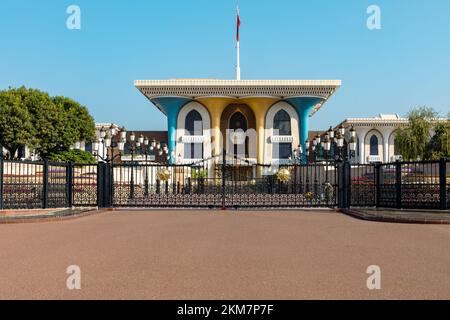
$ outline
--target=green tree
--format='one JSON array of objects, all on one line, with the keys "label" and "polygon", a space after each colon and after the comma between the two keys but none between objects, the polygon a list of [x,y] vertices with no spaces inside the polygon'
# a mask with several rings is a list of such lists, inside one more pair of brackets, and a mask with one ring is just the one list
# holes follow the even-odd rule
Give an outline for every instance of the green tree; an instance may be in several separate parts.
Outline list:
[{"label": "green tree", "polygon": [[426,153],[426,158],[430,159],[437,160],[441,158],[450,158],[450,117],[448,117],[446,122],[441,122],[437,123],[434,129],[434,134],[429,142],[427,146]]},{"label": "green tree", "polygon": [[431,138],[430,132],[433,127],[433,122],[439,116],[432,108],[424,107],[419,107],[412,110],[408,113],[409,124],[398,129],[395,141],[396,149],[402,156],[404,160],[427,159],[429,155],[428,152],[428,144]]},{"label": "green tree", "polygon": [[60,133],[65,150],[76,142],[79,141],[91,142],[95,135],[95,124],[93,119],[86,108],[75,101],[66,97],[58,96],[53,98],[53,101],[58,108],[64,111],[64,128]]},{"label": "green tree", "polygon": [[24,144],[29,144],[34,134],[34,128],[31,120],[31,116],[27,109],[24,105],[20,95],[15,90],[10,90],[6,91],[0,91],[0,145],[4,147],[8,152],[8,157],[12,158],[20,146]]},{"label": "green tree", "polygon": [[38,90],[23,87],[15,89],[11,89],[1,92],[3,97],[0,101],[0,111],[5,111],[0,119],[0,122],[4,123],[3,127],[0,126],[0,132],[1,136],[6,136],[5,141],[0,142],[13,154],[22,143],[37,151],[41,158],[46,158],[57,153],[69,151],[71,146],[78,141],[84,141],[89,142],[93,139],[95,132],[95,126],[93,118],[89,114],[87,108],[72,100],[66,97],[51,97],[46,93]]},{"label": "green tree", "polygon": [[42,158],[47,158],[50,153],[68,150],[71,145],[67,146],[64,142],[64,134],[63,136],[65,121],[65,112],[54,104],[51,97],[47,93],[34,89],[27,89],[23,87],[19,89],[23,94],[22,99],[32,117],[32,121],[35,131],[30,145],[35,149]]}]

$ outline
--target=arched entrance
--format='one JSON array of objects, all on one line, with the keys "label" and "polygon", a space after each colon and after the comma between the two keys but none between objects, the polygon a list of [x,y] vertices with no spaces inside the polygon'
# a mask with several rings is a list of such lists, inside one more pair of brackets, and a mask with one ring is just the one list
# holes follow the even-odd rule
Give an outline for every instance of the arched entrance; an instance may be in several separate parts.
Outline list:
[{"label": "arched entrance", "polygon": [[[250,141],[252,138],[256,139],[256,120],[253,111],[246,104],[231,104],[225,108],[221,116],[221,125],[220,127],[224,143],[224,147],[228,155],[236,155],[240,154],[242,158],[256,157],[256,149],[252,147]],[[245,133],[245,139],[241,140],[242,135],[238,134],[233,136],[229,136],[229,130]],[[256,146],[256,142],[252,146]]]},{"label": "arched entrance", "polygon": [[226,153],[226,160],[228,165],[226,173],[226,177],[234,181],[241,181],[251,179],[256,176],[256,168],[252,160],[256,161],[256,120],[253,111],[246,104],[233,104],[226,107],[221,116],[221,131],[224,143],[223,147]]},{"label": "arched entrance", "polygon": [[[232,139],[233,146],[231,151],[234,157],[240,157],[247,158],[249,157],[248,150],[248,137],[244,137],[248,127],[247,120],[243,114],[239,110],[230,117],[228,128],[236,133]],[[237,141],[240,140],[238,135],[243,135],[243,141]]]}]

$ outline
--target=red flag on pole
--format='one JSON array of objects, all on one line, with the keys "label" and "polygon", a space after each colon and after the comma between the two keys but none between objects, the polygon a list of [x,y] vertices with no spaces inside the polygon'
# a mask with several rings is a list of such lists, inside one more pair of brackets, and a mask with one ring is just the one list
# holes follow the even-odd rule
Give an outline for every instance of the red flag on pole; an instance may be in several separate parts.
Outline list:
[{"label": "red flag on pole", "polygon": [[241,23],[239,15],[239,9],[237,6],[237,42],[239,42],[239,30]]}]

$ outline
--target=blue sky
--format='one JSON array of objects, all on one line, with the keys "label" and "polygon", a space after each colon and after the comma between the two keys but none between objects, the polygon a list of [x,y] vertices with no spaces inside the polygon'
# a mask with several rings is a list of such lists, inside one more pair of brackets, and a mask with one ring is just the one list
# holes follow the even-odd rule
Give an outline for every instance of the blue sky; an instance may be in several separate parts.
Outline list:
[{"label": "blue sky", "polygon": [[[24,85],[41,89],[53,95],[69,96],[87,106],[97,122],[116,122],[130,129],[157,130],[166,129],[166,118],[132,86],[135,79],[156,79],[200,77],[231,79],[235,78],[235,1],[223,0],[140,0],[129,1],[83,0],[20,0],[1,0],[0,5],[0,89]],[[311,129],[323,129],[348,117],[374,116],[380,113],[397,113],[404,115],[413,106],[426,105],[446,114],[450,107],[450,0],[314,0],[240,0],[241,30],[241,66],[243,79],[341,79],[344,85],[311,120]],[[371,31],[366,28],[367,7],[373,3],[381,7],[382,29]],[[67,7],[76,3],[81,9],[81,30],[66,29]]]}]

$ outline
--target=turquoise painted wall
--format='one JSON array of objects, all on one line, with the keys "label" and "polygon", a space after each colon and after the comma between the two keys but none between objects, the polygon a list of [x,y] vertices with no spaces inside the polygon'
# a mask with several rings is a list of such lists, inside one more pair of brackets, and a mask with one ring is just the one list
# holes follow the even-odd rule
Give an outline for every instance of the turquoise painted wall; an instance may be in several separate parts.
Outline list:
[{"label": "turquoise painted wall", "polygon": [[157,98],[150,100],[158,107],[167,115],[168,131],[168,145],[170,158],[169,163],[174,163],[175,161],[174,155],[171,153],[175,152],[176,141],[176,137],[177,119],[179,111],[183,106],[192,100],[187,98],[169,97],[164,97],[160,98]]}]

